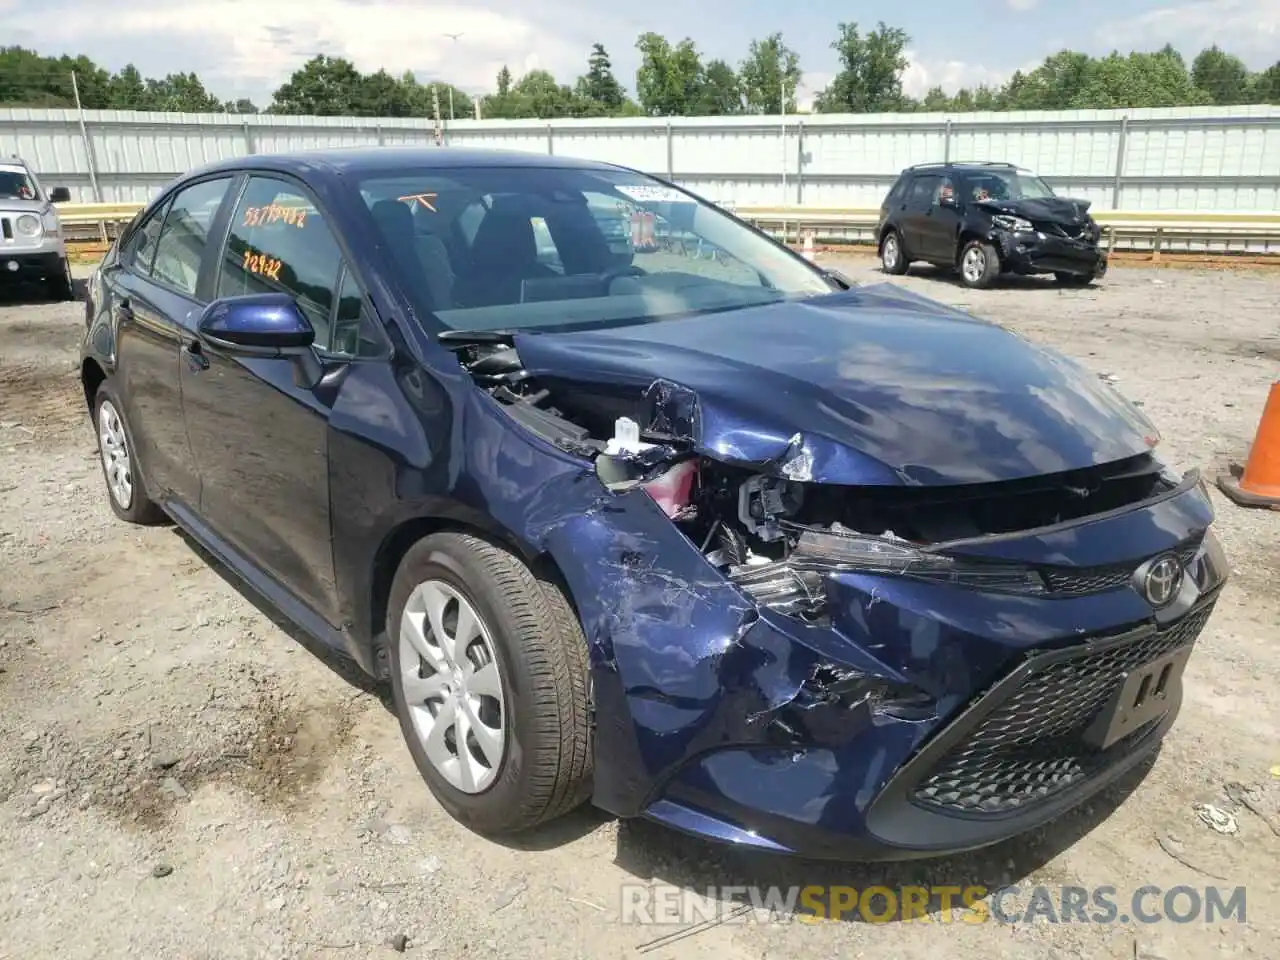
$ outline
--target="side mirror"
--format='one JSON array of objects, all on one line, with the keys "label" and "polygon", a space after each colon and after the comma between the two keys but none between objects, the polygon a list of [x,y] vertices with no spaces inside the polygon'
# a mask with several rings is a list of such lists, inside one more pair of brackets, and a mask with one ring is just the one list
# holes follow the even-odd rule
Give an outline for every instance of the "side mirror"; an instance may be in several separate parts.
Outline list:
[{"label": "side mirror", "polygon": [[857,283],[839,270],[828,268],[824,268],[825,275],[846,289],[852,289],[857,286]]},{"label": "side mirror", "polygon": [[314,329],[291,295],[280,293],[267,293],[223,298],[212,302],[205,308],[197,324],[198,335],[211,346],[234,356],[270,358],[289,358],[296,363],[298,385],[309,388],[318,383],[323,371],[313,348],[315,337]]},{"label": "side mirror", "polygon": [[50,191],[49,198],[52,203],[67,203],[71,201],[70,190],[66,187],[55,187]]}]

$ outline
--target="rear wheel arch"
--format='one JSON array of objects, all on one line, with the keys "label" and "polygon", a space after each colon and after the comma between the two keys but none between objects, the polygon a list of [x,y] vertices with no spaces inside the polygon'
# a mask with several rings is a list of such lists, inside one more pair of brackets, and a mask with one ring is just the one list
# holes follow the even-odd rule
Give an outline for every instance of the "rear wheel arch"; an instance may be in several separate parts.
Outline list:
[{"label": "rear wheel arch", "polygon": [[91,357],[85,359],[81,366],[81,379],[86,405],[91,413],[94,409],[95,400],[99,388],[106,379],[106,374],[101,365]]}]

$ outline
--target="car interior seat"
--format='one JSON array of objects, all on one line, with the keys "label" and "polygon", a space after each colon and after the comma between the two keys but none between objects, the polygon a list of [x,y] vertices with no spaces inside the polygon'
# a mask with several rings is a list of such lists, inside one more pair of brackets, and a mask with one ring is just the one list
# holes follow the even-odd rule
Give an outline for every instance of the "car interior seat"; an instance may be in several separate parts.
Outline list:
[{"label": "car interior seat", "polygon": [[432,309],[447,309],[453,306],[455,276],[445,244],[437,237],[415,231],[412,213],[406,203],[393,199],[385,199],[372,204],[371,213],[389,246],[393,259],[405,273],[406,282],[425,294]]}]

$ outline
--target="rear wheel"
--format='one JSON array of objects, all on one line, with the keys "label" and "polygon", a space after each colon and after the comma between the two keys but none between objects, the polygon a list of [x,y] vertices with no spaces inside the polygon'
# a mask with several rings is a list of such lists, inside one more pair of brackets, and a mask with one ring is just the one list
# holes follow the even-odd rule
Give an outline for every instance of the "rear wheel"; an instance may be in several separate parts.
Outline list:
[{"label": "rear wheel", "polygon": [[881,242],[880,253],[884,272],[893,275],[902,275],[906,273],[909,265],[905,250],[902,245],[901,238],[896,229],[887,231]]},{"label": "rear wheel", "polygon": [[592,765],[589,709],[587,645],[576,615],[558,586],[537,577],[519,558],[487,541],[466,533],[448,532],[428,536],[408,550],[394,578],[388,606],[388,630],[393,696],[403,735],[417,767],[438,801],[457,820],[481,833],[500,834],[526,830],[568,812],[588,798]]},{"label": "rear wheel", "polygon": [[1070,287],[1086,287],[1093,283],[1096,278],[1095,273],[1081,274],[1075,274],[1063,272],[1056,272],[1055,278],[1060,285]]},{"label": "rear wheel", "polygon": [[111,507],[118,517],[130,523],[151,524],[161,522],[164,518],[163,511],[148,497],[141,479],[131,434],[121,411],[122,407],[110,386],[105,382],[98,387],[94,402],[94,416],[101,464]]},{"label": "rear wheel", "polygon": [[1000,271],[999,255],[992,245],[981,240],[975,239],[965,244],[960,257],[960,275],[965,286],[972,288],[984,288],[990,286]]}]

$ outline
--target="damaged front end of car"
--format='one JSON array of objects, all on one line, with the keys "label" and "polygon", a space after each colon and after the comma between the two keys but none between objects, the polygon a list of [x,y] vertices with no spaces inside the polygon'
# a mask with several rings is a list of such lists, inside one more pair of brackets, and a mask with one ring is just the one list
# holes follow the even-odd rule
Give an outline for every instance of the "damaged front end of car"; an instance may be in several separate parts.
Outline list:
[{"label": "damaged front end of car", "polygon": [[[504,417],[583,466],[526,506],[528,537],[556,560],[575,600],[591,650],[596,747],[595,803],[620,817],[644,815],[698,835],[777,852],[869,859],[936,855],[994,843],[1053,817],[1136,764],[1158,740],[1177,714],[1180,672],[1164,671],[1164,688],[1140,710],[1116,705],[1130,675],[1184,661],[1226,578],[1225,560],[1210,530],[1212,508],[1197,475],[1175,476],[1152,455],[1153,437],[1127,455],[1039,476],[913,483],[909,467],[864,455],[866,446],[741,413],[715,385],[701,389],[662,375],[608,376],[561,368],[536,334],[452,332],[440,335],[486,398],[487,415]],[[1147,582],[1154,563],[1174,557],[1180,576],[1170,597],[1152,596]]]}]

